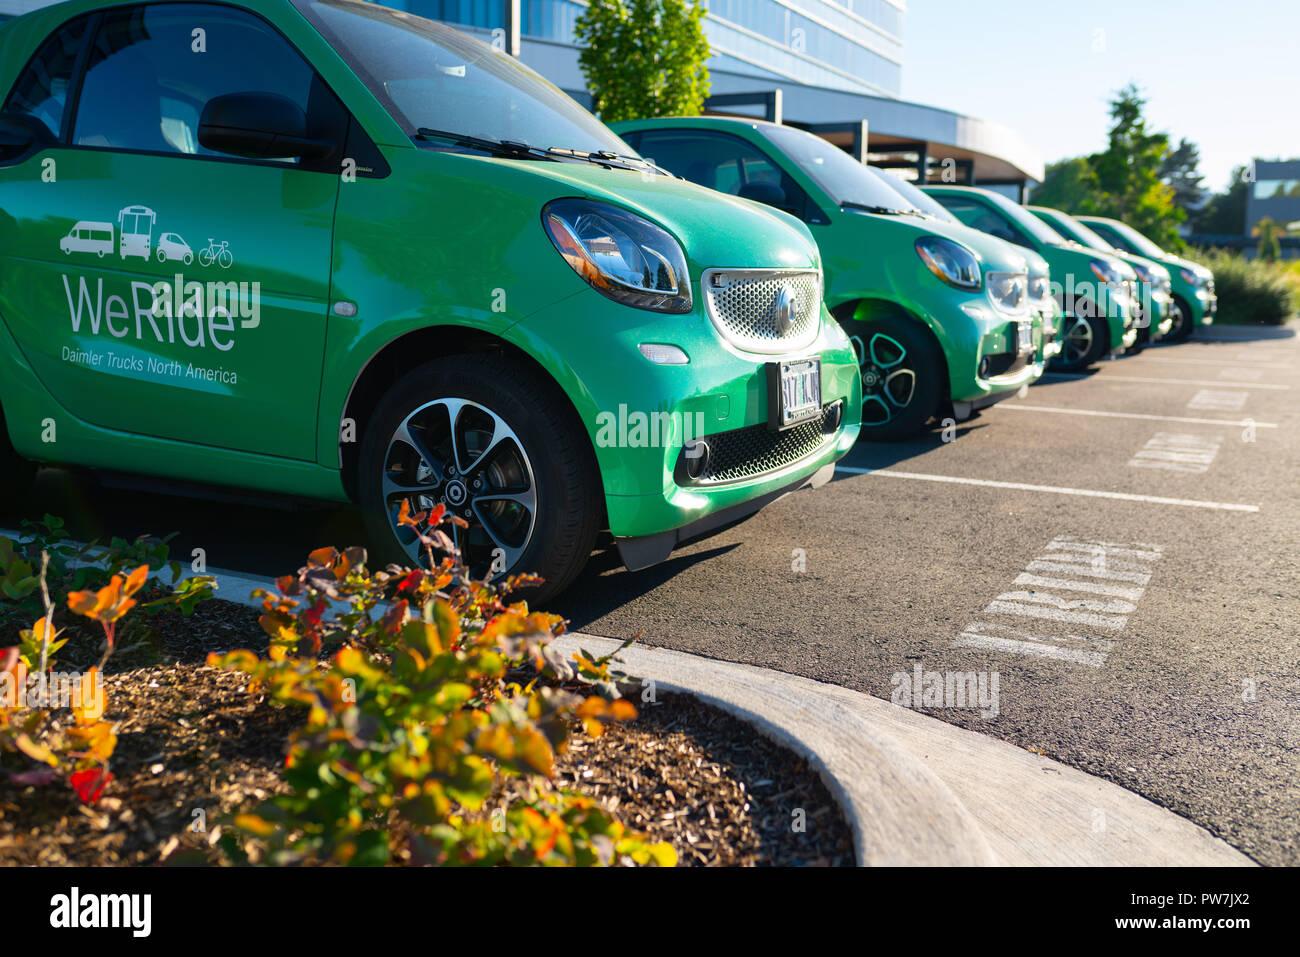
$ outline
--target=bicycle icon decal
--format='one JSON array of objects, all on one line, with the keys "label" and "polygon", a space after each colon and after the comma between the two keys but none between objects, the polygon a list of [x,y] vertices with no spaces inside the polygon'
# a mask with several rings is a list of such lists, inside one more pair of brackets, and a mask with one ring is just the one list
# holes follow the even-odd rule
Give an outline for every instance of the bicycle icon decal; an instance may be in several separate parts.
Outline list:
[{"label": "bicycle icon decal", "polygon": [[213,239],[209,237],[209,245],[198,254],[199,264],[205,267],[211,266],[215,260],[222,268],[229,269],[233,263],[233,256],[229,250],[227,241],[222,241],[218,243]]}]

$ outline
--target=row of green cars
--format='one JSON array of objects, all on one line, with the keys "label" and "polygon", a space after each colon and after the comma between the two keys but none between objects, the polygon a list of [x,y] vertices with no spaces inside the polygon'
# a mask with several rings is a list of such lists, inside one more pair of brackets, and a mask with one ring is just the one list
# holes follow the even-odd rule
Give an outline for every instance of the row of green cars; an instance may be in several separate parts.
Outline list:
[{"label": "row of green cars", "polygon": [[[663,561],[679,543],[740,519],[792,490],[824,484],[860,435],[885,441],[913,435],[935,416],[965,417],[1039,379],[1049,361],[1072,368],[1209,319],[1214,302],[1149,261],[1062,232],[993,192],[909,185],[800,130],[745,120],[682,119],[604,126],[547,81],[493,48],[433,22],[356,0],[223,0],[211,2],[72,0],[0,24],[0,465],[0,487],[21,501],[39,464],[107,470],[197,490],[214,485],[359,505],[370,525],[372,553],[387,561],[419,560],[418,540],[398,515],[443,504],[458,518],[455,541],[475,573],[539,572],[541,598],[571,585],[603,534],[633,571]],[[1078,297],[1057,288],[1071,274],[1087,278]],[[1114,223],[1116,246],[1142,240]]]}]

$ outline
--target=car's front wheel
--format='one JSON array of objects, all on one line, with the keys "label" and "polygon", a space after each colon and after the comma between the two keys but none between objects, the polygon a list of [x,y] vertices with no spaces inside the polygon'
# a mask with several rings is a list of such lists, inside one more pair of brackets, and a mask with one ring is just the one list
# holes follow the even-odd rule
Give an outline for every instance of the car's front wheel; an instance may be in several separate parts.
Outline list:
[{"label": "car's front wheel", "polygon": [[862,382],[862,438],[879,441],[897,441],[917,434],[938,410],[940,402],[948,393],[946,369],[940,348],[932,339],[927,329],[916,320],[887,314],[867,321],[846,320],[844,326],[857,355]]},{"label": "car's front wheel", "polygon": [[1171,316],[1172,320],[1170,329],[1163,340],[1168,343],[1177,343],[1185,341],[1191,334],[1193,330],[1190,308],[1181,298],[1175,298],[1171,305]]},{"label": "car's front wheel", "polygon": [[601,522],[601,487],[588,441],[556,386],[522,363],[501,357],[465,355],[436,359],[413,370],[398,381],[378,404],[362,437],[358,489],[375,555],[383,561],[411,565],[424,559],[418,538],[396,522],[403,500],[409,500],[413,511],[423,511],[441,503],[470,526],[449,529],[467,567],[476,577],[495,578],[508,573],[529,572],[543,576],[545,583],[526,597],[540,601],[566,588],[588,560]]},{"label": "car's front wheel", "polygon": [[1054,367],[1067,370],[1083,369],[1100,359],[1106,349],[1106,334],[1105,319],[1095,315],[1080,315],[1069,313],[1062,319],[1061,351],[1053,360]]}]

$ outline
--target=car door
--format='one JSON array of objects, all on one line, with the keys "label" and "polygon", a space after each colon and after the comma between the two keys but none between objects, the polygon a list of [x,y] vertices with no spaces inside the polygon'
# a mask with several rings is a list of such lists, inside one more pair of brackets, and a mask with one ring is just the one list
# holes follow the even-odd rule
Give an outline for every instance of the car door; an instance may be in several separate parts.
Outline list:
[{"label": "car door", "polygon": [[[69,413],[99,427],[199,444],[307,460],[314,459],[318,399],[325,338],[338,169],[294,160],[250,160],[208,151],[198,141],[198,118],[212,97],[250,91],[279,94],[304,110],[315,133],[342,136],[347,116],[309,64],[272,26],[247,10],[219,4],[160,3],[112,8],[52,36],[18,84],[4,110],[39,117],[61,141],[20,168],[0,171],[0,206],[14,221],[0,243],[0,311],[46,389]],[[96,227],[97,242],[65,241],[78,223]]]}]

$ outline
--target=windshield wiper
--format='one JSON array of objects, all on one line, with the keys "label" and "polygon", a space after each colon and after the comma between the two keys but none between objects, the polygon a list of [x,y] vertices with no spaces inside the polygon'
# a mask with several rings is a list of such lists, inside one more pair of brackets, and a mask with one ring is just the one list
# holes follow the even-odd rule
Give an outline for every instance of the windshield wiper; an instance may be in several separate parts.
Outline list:
[{"label": "windshield wiper", "polygon": [[840,203],[841,207],[881,215],[907,215],[924,217],[920,210],[908,210],[876,205],[863,204],[852,201],[845,201]]},{"label": "windshield wiper", "polygon": [[548,147],[544,148],[517,141],[489,139],[450,131],[421,127],[416,130],[416,137],[428,140],[436,139],[445,140],[453,144],[500,156],[515,158],[563,159],[584,161],[624,169],[637,169],[645,167],[671,178],[672,174],[640,157],[608,151],[589,151],[570,148]]},{"label": "windshield wiper", "polygon": [[416,130],[416,136],[421,139],[430,140],[434,139],[445,140],[452,144],[482,151],[495,155],[518,157],[534,156],[546,156],[548,151],[521,142],[506,140],[494,140],[456,132],[421,127]]}]

